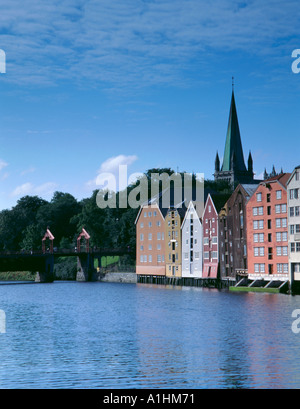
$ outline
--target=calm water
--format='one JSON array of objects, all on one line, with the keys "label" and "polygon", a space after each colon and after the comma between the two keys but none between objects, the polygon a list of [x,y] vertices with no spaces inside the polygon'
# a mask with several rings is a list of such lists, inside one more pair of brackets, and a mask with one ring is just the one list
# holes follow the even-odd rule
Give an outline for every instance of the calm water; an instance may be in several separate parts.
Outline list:
[{"label": "calm water", "polygon": [[292,310],[300,308],[300,297],[277,294],[239,294],[207,289],[104,283],[72,283],[56,282],[52,284],[34,284],[0,285],[0,308],[6,312],[6,333],[0,333],[0,388],[233,388],[300,388],[300,335],[292,332]]}]

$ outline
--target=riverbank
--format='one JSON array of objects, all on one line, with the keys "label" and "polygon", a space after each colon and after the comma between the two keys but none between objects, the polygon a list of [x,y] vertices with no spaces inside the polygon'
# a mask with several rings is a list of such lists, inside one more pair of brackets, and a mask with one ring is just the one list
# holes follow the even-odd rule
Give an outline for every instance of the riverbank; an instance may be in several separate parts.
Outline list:
[{"label": "riverbank", "polygon": [[0,281],[35,281],[35,273],[33,274],[32,272],[28,271],[19,271],[15,272],[0,272]]}]

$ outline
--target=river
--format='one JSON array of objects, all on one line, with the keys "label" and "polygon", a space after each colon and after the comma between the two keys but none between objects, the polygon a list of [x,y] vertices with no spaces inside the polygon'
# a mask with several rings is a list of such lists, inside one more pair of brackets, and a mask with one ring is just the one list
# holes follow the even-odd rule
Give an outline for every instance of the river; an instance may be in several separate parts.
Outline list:
[{"label": "river", "polygon": [[0,285],[0,309],[6,313],[6,332],[0,334],[0,388],[18,389],[27,388],[176,388],[180,389],[225,388],[300,388],[300,335],[292,331],[292,312],[300,307],[300,297],[281,294],[247,293],[234,293],[224,290],[139,284],[56,282],[50,284],[30,284]]}]

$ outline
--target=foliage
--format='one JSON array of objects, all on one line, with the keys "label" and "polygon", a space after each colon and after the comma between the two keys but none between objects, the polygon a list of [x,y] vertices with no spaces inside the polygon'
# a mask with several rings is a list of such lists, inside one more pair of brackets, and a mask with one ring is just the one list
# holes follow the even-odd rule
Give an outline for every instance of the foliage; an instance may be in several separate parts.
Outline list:
[{"label": "foliage", "polygon": [[[130,252],[126,259],[129,264],[133,264],[135,260],[136,235],[135,222],[139,208],[120,207],[119,201],[120,195],[127,196],[139,185],[139,180],[129,186],[124,191],[115,193],[116,203],[115,208],[106,207],[102,209],[97,204],[97,195],[105,199],[108,192],[95,190],[90,197],[79,201],[69,193],[55,192],[51,201],[49,202],[36,196],[26,196],[20,199],[11,210],[4,210],[0,212],[0,251],[11,250],[40,250],[42,245],[42,239],[48,227],[55,238],[53,247],[71,248],[76,246],[76,239],[83,226],[91,236],[90,245],[105,248],[129,247]],[[175,172],[169,168],[153,168],[145,172],[148,182],[148,197],[150,198],[152,174],[164,174],[171,175]],[[205,188],[217,192],[226,193],[230,192],[230,186],[224,182],[205,181]]]}]

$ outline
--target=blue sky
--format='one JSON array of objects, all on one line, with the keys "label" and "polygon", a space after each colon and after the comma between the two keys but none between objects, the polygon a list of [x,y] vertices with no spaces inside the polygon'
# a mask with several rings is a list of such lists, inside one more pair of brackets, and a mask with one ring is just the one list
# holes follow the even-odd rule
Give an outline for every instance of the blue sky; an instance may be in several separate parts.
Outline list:
[{"label": "blue sky", "polygon": [[266,167],[269,172],[274,164],[276,169],[291,172],[300,162],[300,143],[298,122],[300,94],[300,75],[292,72],[292,50],[300,48],[299,22],[300,10],[298,0],[205,1],[201,0],[64,0],[26,0],[25,4],[19,0],[0,1],[0,48],[6,52],[6,74],[0,74],[0,209],[11,208],[24,194],[37,195],[50,200],[55,190],[69,192],[79,199],[90,196],[96,185],[97,175],[102,172],[115,172],[119,164],[128,164],[128,175],[155,167],[170,167],[175,170],[204,173],[206,178],[212,178],[216,151],[223,157],[231,94],[231,77],[235,76],[235,94],[245,161],[251,149],[256,175],[260,176]]}]

